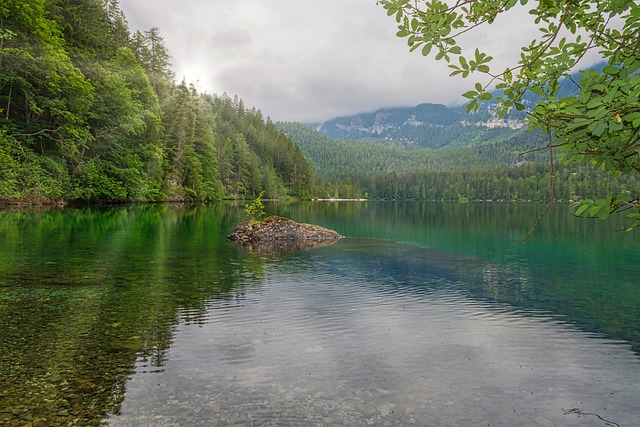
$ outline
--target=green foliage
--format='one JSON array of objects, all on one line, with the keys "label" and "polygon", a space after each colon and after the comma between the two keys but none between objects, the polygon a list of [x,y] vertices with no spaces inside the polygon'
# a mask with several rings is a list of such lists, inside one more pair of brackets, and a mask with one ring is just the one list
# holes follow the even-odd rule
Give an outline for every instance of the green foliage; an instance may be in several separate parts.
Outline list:
[{"label": "green foliage", "polygon": [[315,172],[298,148],[257,110],[247,110],[241,100],[198,93],[193,87],[174,81],[169,62],[170,56],[158,27],[130,35],[125,17],[116,0],[6,0],[0,7],[0,202],[49,202],[62,200],[81,202],[176,201],[210,201],[227,197],[242,198],[264,190],[272,197],[289,195],[308,198],[315,192]]},{"label": "green foliage", "polygon": [[15,158],[11,148],[12,140],[3,135],[1,130],[0,132],[0,165],[3,165],[0,169],[0,201],[3,199],[17,199],[20,197],[20,193],[18,189],[18,178],[21,168],[19,163]]},{"label": "green foliage", "polygon": [[[451,5],[439,0],[421,3],[404,0],[380,0],[379,2],[398,23],[398,36],[406,38],[411,50],[421,49],[425,56],[434,51],[436,60],[444,60],[452,70],[451,76],[482,75],[489,78],[483,83],[476,83],[473,89],[462,95],[469,100],[467,110],[477,110],[481,102],[493,99],[490,91],[494,86],[503,92],[498,98],[500,115],[505,115],[510,109],[525,110],[524,97],[527,92],[539,96],[537,104],[529,113],[528,119],[533,128],[542,129],[549,137],[547,144],[549,151],[558,146],[564,154],[564,161],[591,163],[614,176],[624,175],[636,178],[640,172],[640,111],[638,107],[640,88],[640,50],[637,42],[640,37],[640,4],[633,0],[602,2],[595,0],[566,0],[531,2],[527,0],[496,0],[458,1]],[[458,43],[460,36],[484,25],[491,25],[499,15],[508,14],[512,8],[531,5],[529,12],[542,35],[522,48],[519,62],[504,70],[491,69],[492,57],[477,47],[469,56]],[[608,205],[587,200],[577,206],[576,215],[604,217],[607,209],[609,214],[630,209],[640,214],[640,194],[630,187],[624,195],[610,194]],[[560,79],[568,77],[590,50],[597,50],[608,63],[603,69],[585,71],[578,83],[580,94],[567,96],[559,93]],[[630,228],[638,227],[637,220]]]},{"label": "green foliage", "polygon": [[264,206],[262,202],[262,198],[264,195],[264,191],[261,191],[256,197],[252,203],[245,205],[245,212],[248,216],[252,222],[257,222],[266,215],[266,211],[264,210]]},{"label": "green foliage", "polygon": [[64,161],[59,158],[38,155],[30,151],[23,150],[18,141],[11,137],[3,136],[0,131],[0,175],[0,202],[23,201],[37,204],[45,202],[55,202],[63,199],[70,188],[70,179]]},{"label": "green foliage", "polygon": [[[279,127],[296,142],[315,165],[319,177],[326,181],[321,193],[326,197],[365,197],[375,199],[420,200],[469,200],[473,201],[488,200],[549,201],[552,196],[545,157],[536,151],[523,154],[540,143],[542,136],[539,132],[515,131],[508,139],[502,139],[503,135],[487,129],[484,135],[479,130],[475,130],[475,139],[467,141],[466,145],[436,149],[405,149],[362,140],[354,141],[336,141],[300,123],[278,123]],[[555,198],[567,201],[596,197],[603,197],[612,192],[618,192],[636,186],[639,180],[634,176],[613,177],[589,164],[558,165],[556,175],[559,182],[555,190]]]},{"label": "green foliage", "polygon": [[127,191],[125,186],[118,171],[111,162],[103,160],[98,157],[94,157],[80,165],[75,174],[75,184],[76,188],[71,197],[76,200],[87,201],[92,201],[115,202],[127,200]]}]

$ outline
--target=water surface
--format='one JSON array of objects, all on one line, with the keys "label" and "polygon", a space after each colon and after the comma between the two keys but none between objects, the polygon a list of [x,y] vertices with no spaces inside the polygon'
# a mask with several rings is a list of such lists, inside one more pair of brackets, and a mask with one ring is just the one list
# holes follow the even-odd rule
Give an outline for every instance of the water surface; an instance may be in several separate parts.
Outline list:
[{"label": "water surface", "polygon": [[636,235],[614,232],[615,224],[576,220],[560,205],[526,244],[517,243],[536,218],[539,206],[487,204],[300,203],[270,205],[267,210],[332,228],[349,237],[334,245],[286,254],[251,253],[224,240],[243,213],[234,205],[185,207],[143,206],[96,209],[0,212],[0,316],[5,326],[0,332],[0,424],[7,425],[234,425],[472,425],[577,426],[636,425],[640,415],[640,291],[638,284],[640,247]]}]

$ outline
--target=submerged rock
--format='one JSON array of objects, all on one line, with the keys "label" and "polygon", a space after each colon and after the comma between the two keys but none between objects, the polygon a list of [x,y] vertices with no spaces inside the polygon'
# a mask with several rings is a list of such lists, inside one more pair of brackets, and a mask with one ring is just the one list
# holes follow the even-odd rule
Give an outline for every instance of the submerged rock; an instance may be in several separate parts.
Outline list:
[{"label": "submerged rock", "polygon": [[259,222],[247,221],[243,222],[237,225],[232,233],[228,237],[229,240],[234,242],[257,248],[262,247],[266,247],[277,251],[279,247],[292,250],[299,249],[305,249],[332,243],[344,237],[336,232],[320,226],[296,222],[287,218],[276,216],[271,216]]}]

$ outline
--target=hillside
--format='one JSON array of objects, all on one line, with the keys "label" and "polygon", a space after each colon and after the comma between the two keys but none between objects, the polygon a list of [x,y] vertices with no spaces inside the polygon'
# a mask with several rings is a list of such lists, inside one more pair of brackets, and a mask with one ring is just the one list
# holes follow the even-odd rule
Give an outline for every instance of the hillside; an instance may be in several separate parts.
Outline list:
[{"label": "hillside", "polygon": [[[319,179],[343,185],[333,185],[341,191],[337,194],[324,190],[326,196],[363,197],[375,199],[420,200],[526,200],[547,201],[551,195],[548,155],[535,149],[545,145],[543,135],[522,129],[509,132],[483,127],[467,127],[468,145],[435,149],[414,147],[406,148],[369,139],[353,140],[339,140],[331,138],[301,123],[277,123],[278,127],[299,146],[304,155],[314,164]],[[556,164],[556,197],[561,200],[571,200],[598,196],[634,184],[617,180],[589,166]]]},{"label": "hillside", "polygon": [[176,82],[170,68],[170,57],[158,28],[131,33],[117,1],[87,0],[69,0],[11,1],[0,9],[0,204],[145,202],[150,201],[200,201],[248,197],[264,190],[269,197],[292,195],[302,197],[313,195],[315,184],[314,170],[299,149],[256,109],[246,107],[241,99],[201,93],[185,82]]},{"label": "hillside", "polygon": [[502,166],[511,166],[530,161],[544,160],[540,153],[523,153],[539,146],[542,140],[541,135],[537,133],[531,133],[524,129],[509,131],[481,128],[450,127],[460,132],[456,133],[443,134],[441,138],[453,141],[457,138],[465,140],[465,146],[456,146],[448,143],[447,148],[431,149],[416,147],[407,148],[386,144],[381,144],[372,139],[349,140],[340,140],[332,138],[301,123],[284,122],[276,124],[301,150],[314,165],[319,178],[329,180],[339,180],[350,179],[358,181],[375,174],[388,173],[398,174],[423,171],[444,172],[487,169]]},{"label": "hillside", "polygon": [[[547,143],[546,137],[539,132],[528,132],[525,120],[526,111],[511,110],[502,119],[497,115],[495,98],[501,93],[495,92],[493,101],[482,103],[478,112],[467,114],[465,108],[425,103],[413,107],[383,108],[373,112],[339,117],[310,126],[297,123],[278,123],[279,127],[295,142],[313,163],[321,179],[336,181],[346,181],[368,197],[375,198],[447,200],[548,200],[551,195],[549,157],[545,147]],[[556,197],[565,200],[603,197],[607,194],[623,191],[635,185],[633,176],[621,179],[610,176],[588,165],[562,164],[557,156],[555,164],[556,178]],[[559,94],[565,96],[576,92],[578,77],[560,81]],[[527,94],[523,102],[530,109],[538,100],[537,95]]]}]

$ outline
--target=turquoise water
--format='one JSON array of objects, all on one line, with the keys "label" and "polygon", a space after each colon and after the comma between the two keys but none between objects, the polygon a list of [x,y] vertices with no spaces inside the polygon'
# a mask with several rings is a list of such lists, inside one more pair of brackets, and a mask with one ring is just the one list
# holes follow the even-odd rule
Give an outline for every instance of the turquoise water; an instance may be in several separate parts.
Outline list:
[{"label": "turquoise water", "polygon": [[333,245],[283,254],[249,252],[224,239],[244,214],[241,207],[230,204],[203,206],[131,206],[111,208],[0,212],[0,347],[0,425],[92,425],[135,426],[282,425],[503,425],[545,426],[554,425],[636,425],[640,416],[640,262],[640,242],[636,234],[615,232],[622,224],[576,219],[567,214],[566,205],[556,206],[528,242],[519,243],[543,207],[537,205],[479,204],[311,203],[267,205],[268,212],[329,227],[348,237]]}]

